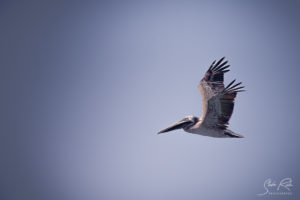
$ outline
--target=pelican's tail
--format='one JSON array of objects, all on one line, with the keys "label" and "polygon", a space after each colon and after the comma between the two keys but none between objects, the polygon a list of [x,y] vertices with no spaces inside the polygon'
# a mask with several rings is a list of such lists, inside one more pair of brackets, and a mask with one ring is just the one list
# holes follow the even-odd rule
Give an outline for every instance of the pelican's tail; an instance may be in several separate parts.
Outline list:
[{"label": "pelican's tail", "polygon": [[224,135],[229,136],[227,137],[238,138],[244,138],[244,136],[239,134],[235,133],[232,131],[228,129],[224,130]]}]

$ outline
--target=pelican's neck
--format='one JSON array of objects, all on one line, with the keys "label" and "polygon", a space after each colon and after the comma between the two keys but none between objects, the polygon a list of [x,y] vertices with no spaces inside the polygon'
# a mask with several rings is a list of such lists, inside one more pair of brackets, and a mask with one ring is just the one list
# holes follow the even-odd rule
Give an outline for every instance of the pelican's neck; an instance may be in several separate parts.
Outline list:
[{"label": "pelican's neck", "polygon": [[194,124],[188,127],[184,128],[185,131],[191,133],[199,132],[196,130],[200,129],[200,127],[203,121],[202,119],[198,119],[200,120],[198,121]]}]

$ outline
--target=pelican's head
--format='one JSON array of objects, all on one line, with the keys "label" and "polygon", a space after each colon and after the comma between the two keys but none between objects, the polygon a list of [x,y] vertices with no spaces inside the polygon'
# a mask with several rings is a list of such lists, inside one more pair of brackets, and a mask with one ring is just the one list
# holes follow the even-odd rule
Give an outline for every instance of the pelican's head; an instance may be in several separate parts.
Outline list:
[{"label": "pelican's head", "polygon": [[171,131],[178,129],[184,128],[182,129],[186,130],[188,129],[194,125],[199,121],[198,117],[192,116],[188,116],[174,124],[169,127],[158,132],[158,134]]}]

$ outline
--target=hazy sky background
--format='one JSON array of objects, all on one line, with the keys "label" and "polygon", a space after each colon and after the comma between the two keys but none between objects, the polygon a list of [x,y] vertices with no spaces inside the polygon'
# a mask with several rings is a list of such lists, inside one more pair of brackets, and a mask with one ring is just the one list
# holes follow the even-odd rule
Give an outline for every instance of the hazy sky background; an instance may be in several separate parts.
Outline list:
[{"label": "hazy sky background", "polygon": [[[299,199],[299,149],[300,134],[299,129],[299,99],[300,1],[91,1],[17,2],[4,1],[0,2],[0,31],[1,101],[0,168],[0,199],[7,200],[149,200],[252,199]],[[231,65],[231,72],[227,73],[225,79],[226,84],[235,78],[246,86],[247,91],[238,95],[230,126],[232,130],[245,136],[245,139],[218,139],[189,134],[181,130],[157,136],[157,131],[189,115],[201,116],[201,99],[196,85],[212,61],[226,55]],[[264,193],[263,182],[268,178],[278,181],[286,177],[293,178],[292,196],[257,197],[257,193]]]}]

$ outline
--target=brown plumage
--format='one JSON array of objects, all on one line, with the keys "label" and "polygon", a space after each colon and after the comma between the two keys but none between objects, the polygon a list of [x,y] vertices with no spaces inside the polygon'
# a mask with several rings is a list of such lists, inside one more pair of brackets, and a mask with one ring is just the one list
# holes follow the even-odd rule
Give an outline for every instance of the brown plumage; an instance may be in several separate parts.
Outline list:
[{"label": "brown plumage", "polygon": [[233,80],[225,89],[224,84],[224,73],[231,71],[228,69],[230,65],[226,65],[228,61],[223,62],[225,56],[216,63],[216,61],[213,62],[205,74],[203,78],[199,83],[198,87],[201,93],[202,101],[202,114],[201,118],[203,121],[203,123],[210,127],[213,127],[222,129],[226,129],[234,108],[234,100],[238,92],[245,91],[240,89],[244,86],[240,86],[241,82],[234,84],[236,80]]}]

